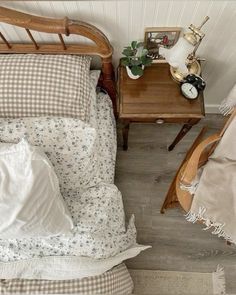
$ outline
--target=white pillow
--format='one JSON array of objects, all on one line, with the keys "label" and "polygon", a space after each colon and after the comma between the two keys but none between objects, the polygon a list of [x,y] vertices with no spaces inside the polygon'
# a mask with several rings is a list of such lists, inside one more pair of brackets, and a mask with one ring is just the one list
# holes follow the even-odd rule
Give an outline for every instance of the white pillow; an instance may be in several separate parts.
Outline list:
[{"label": "white pillow", "polygon": [[98,161],[98,154],[96,141],[97,139],[97,134],[95,128],[92,128],[80,120],[71,118],[59,118],[55,117],[51,118],[31,117],[33,118],[4,119],[0,119],[0,141],[5,142],[12,142],[17,143],[21,138],[26,137],[29,143],[32,145],[40,147],[48,157],[54,168],[59,180],[61,192],[63,196],[66,196],[67,192],[71,190],[83,190],[95,185],[101,181],[99,176]]},{"label": "white pillow", "polygon": [[46,155],[36,147],[29,145],[27,141],[24,139],[17,144],[1,144],[0,147],[0,239],[40,237],[54,236],[61,234],[68,234],[73,227],[73,222],[60,193],[58,179]]}]

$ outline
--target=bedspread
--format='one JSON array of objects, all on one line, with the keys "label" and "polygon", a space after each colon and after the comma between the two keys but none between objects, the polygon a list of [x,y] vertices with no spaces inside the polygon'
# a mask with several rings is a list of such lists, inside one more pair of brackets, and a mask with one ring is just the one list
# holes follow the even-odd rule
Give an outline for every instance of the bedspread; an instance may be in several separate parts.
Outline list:
[{"label": "bedspread", "polygon": [[[100,268],[104,271],[119,263],[124,259],[130,258],[146,248],[145,246],[137,246],[136,241],[136,231],[134,223],[134,217],[131,218],[127,226],[126,225],[121,193],[113,183],[116,152],[116,135],[114,119],[111,115],[112,110],[109,96],[105,97],[100,93],[97,98],[97,118],[92,122],[96,137],[95,141],[99,170],[100,180],[87,189],[82,190],[76,189],[64,190],[62,194],[71,212],[75,227],[70,237],[63,237],[63,236],[40,239],[39,238],[25,239],[0,240],[0,277],[5,278],[12,278],[9,274],[9,269],[11,262],[14,269],[16,264],[14,262],[23,260],[27,264],[32,259],[36,259],[36,263],[40,264],[40,258],[51,257],[69,257],[73,256],[78,257],[78,263],[84,267],[87,265],[91,267],[91,259],[105,259],[113,257],[114,261],[105,267]],[[33,274],[31,278],[45,278],[41,268],[41,272]],[[89,274],[88,270],[84,270],[76,276],[81,277]],[[21,267],[17,277],[25,277]],[[90,275],[95,275],[102,272],[95,269],[95,272],[90,272]],[[116,255],[120,255],[121,260],[114,259]],[[64,279],[72,277],[63,275]],[[80,257],[85,256],[82,263]],[[89,259],[86,263],[86,257]]]}]

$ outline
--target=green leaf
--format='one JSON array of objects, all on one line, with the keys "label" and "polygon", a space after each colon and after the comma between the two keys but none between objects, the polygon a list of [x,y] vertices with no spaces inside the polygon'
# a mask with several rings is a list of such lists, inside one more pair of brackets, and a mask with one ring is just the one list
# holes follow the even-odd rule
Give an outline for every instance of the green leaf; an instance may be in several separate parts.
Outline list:
[{"label": "green leaf", "polygon": [[144,56],[142,57],[141,58],[142,64],[145,65],[146,65],[146,57]]},{"label": "green leaf", "polygon": [[139,47],[137,50],[136,54],[135,55],[136,57],[140,59],[143,55],[142,52],[143,51],[142,47]]},{"label": "green leaf", "polygon": [[129,66],[130,65],[130,61],[129,58],[125,57],[124,57],[122,58],[121,59],[121,65],[125,66]]},{"label": "green leaf", "polygon": [[146,65],[150,65],[152,63],[152,59],[149,57],[144,56],[142,57],[141,58],[142,64],[146,66]]},{"label": "green leaf", "polygon": [[133,49],[136,49],[136,47],[138,43],[137,41],[132,41],[131,46]]},{"label": "green leaf", "polygon": [[130,48],[125,48],[122,53],[124,55],[128,57],[129,56],[133,56],[133,50]]},{"label": "green leaf", "polygon": [[131,59],[131,61],[130,61],[132,66],[137,66],[142,64],[142,61],[139,59]]},{"label": "green leaf", "polygon": [[132,74],[138,76],[136,75],[141,76],[143,75],[143,71],[141,67],[139,66],[132,66],[131,69]]},{"label": "green leaf", "polygon": [[137,48],[145,46],[144,45],[144,43],[142,42],[138,42],[136,46]]},{"label": "green leaf", "polygon": [[145,57],[147,58],[146,63],[146,65],[151,65],[153,61],[151,57]]},{"label": "green leaf", "polygon": [[142,54],[143,56],[148,54],[148,50],[147,49],[143,49]]}]

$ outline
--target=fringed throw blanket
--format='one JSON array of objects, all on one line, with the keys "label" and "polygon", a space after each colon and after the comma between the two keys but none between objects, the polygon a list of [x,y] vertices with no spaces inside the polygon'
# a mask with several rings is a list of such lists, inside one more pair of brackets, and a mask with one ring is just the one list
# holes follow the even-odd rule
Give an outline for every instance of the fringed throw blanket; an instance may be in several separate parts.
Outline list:
[{"label": "fringed throw blanket", "polygon": [[235,84],[225,99],[223,99],[219,108],[220,112],[225,116],[226,116],[231,113],[233,109],[236,105],[236,84]]},{"label": "fringed throw blanket", "polygon": [[[212,229],[212,233],[224,238],[236,244],[236,118],[234,118],[217,147],[205,166],[203,170],[195,193],[190,211],[187,215],[187,221],[195,222],[198,220],[202,220],[205,224],[207,229]],[[193,185],[197,185],[195,181]]]}]

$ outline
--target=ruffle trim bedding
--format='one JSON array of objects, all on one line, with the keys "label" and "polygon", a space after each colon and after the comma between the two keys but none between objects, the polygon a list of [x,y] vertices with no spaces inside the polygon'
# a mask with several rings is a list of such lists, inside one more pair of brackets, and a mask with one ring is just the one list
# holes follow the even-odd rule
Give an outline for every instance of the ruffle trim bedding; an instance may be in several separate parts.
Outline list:
[{"label": "ruffle trim bedding", "polygon": [[137,244],[132,247],[112,257],[105,259],[95,259],[87,257],[77,256],[50,256],[46,257],[29,259],[25,260],[9,262],[0,262],[0,278],[9,279],[19,278],[32,279],[64,280],[69,279],[73,279],[93,276],[102,274],[120,263],[125,260],[136,256],[142,251],[146,249],[150,248],[150,246],[141,246]]}]

